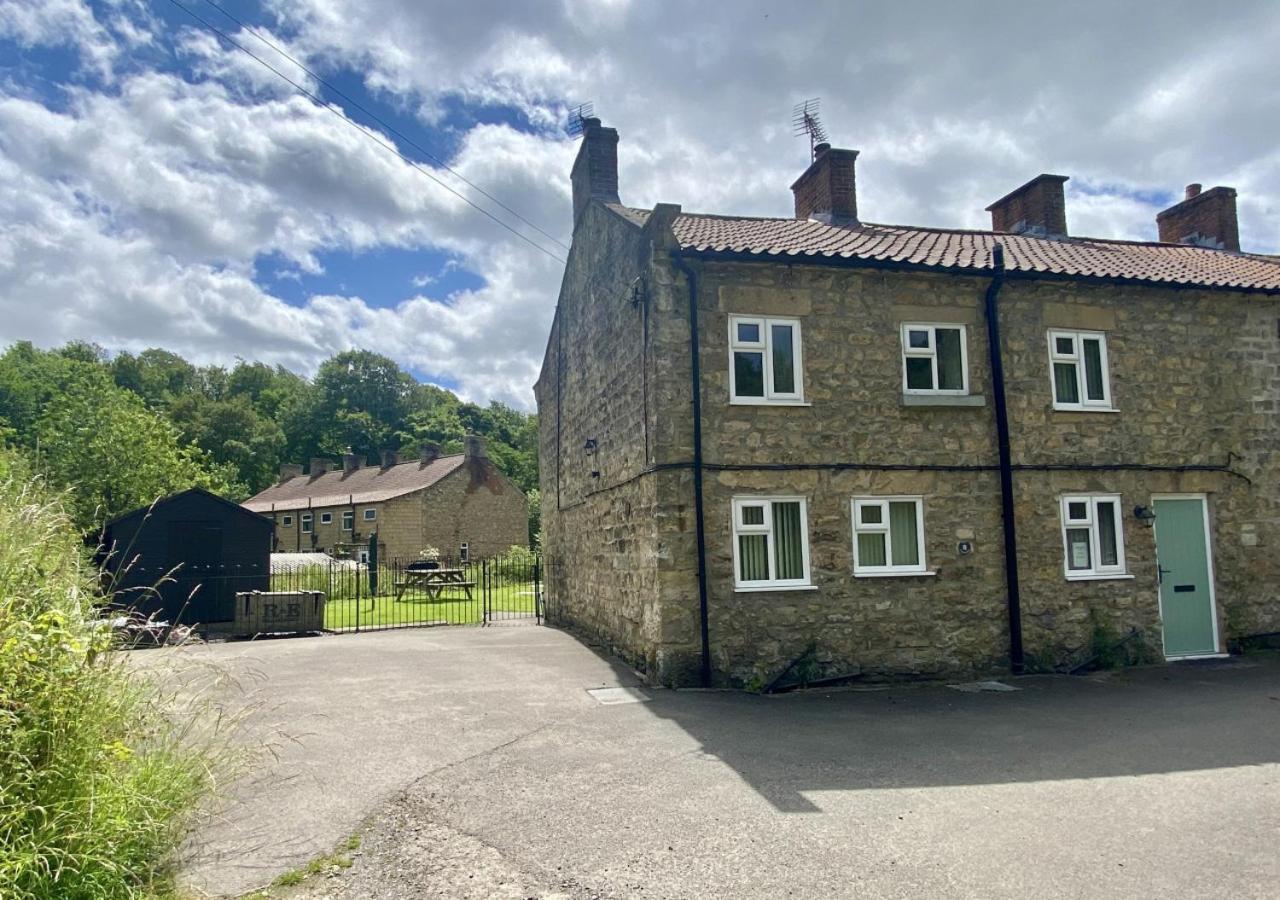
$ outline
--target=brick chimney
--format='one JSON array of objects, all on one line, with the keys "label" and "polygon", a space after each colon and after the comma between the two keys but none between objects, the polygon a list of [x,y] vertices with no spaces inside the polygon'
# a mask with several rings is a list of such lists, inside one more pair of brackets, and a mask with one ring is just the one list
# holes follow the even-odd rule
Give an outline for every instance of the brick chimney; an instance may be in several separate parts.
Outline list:
[{"label": "brick chimney", "polygon": [[471,434],[465,437],[465,456],[469,459],[483,459],[487,458],[487,453],[484,438],[478,435]]},{"label": "brick chimney", "polygon": [[333,465],[329,459],[318,457],[314,457],[310,459],[309,474],[312,478],[322,475],[328,472],[332,469]]},{"label": "brick chimney", "polygon": [[1064,185],[1069,176],[1041,174],[1003,197],[985,209],[991,213],[993,231],[1051,237],[1064,237],[1068,234],[1065,214]]},{"label": "brick chimney", "polygon": [[431,442],[425,442],[420,445],[420,464],[424,467],[440,457],[441,452],[441,448],[439,444]]},{"label": "brick chimney", "polygon": [[1234,188],[1218,186],[1202,192],[1200,183],[1187,185],[1184,200],[1156,215],[1160,242],[1187,244],[1236,251],[1240,250],[1237,208],[1237,193]]},{"label": "brick chimney", "polygon": [[303,467],[299,464],[282,464],[280,467],[278,483],[281,484],[303,474]]},{"label": "brick chimney", "polygon": [[606,202],[619,203],[617,155],[618,134],[616,129],[603,127],[598,118],[585,118],[580,148],[571,172],[574,218],[575,225],[591,200],[596,199]]},{"label": "brick chimney", "polygon": [[348,452],[343,455],[343,469],[344,475],[355,471],[361,468],[365,461],[361,460],[360,456],[356,454]]},{"label": "brick chimney", "polygon": [[391,450],[383,450],[380,455],[381,457],[381,467],[385,469],[399,464],[399,452]]},{"label": "brick chimney", "polygon": [[831,148],[829,144],[821,143],[815,147],[816,157],[809,167],[791,187],[795,203],[795,218],[805,220],[811,219],[832,224],[857,224],[855,164],[859,151]]}]

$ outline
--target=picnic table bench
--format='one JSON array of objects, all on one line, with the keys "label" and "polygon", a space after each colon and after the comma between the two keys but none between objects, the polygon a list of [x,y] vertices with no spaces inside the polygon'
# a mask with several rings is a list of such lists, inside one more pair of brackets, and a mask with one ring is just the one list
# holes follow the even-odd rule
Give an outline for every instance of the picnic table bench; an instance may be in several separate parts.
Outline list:
[{"label": "picnic table bench", "polygon": [[466,579],[466,570],[462,568],[439,568],[435,569],[406,569],[401,573],[402,579],[395,582],[396,593],[394,599],[398,602],[409,588],[421,588],[429,600],[438,600],[444,591],[451,588],[461,588],[465,593],[467,600],[473,600],[472,588],[476,585],[475,581]]}]

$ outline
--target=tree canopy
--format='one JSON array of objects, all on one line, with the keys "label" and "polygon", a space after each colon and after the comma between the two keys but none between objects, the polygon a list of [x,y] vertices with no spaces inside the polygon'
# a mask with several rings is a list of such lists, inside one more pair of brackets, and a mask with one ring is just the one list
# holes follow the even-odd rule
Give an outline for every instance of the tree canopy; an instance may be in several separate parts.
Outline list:
[{"label": "tree canopy", "polygon": [[272,484],[283,462],[307,463],[312,457],[334,458],[348,451],[375,461],[382,450],[411,450],[428,441],[442,445],[445,453],[461,451],[466,434],[483,435],[493,462],[528,493],[537,489],[537,417],[495,402],[485,406],[464,402],[447,389],[418,382],[390,358],[365,350],[344,351],[323,362],[311,380],[281,367],[241,360],[231,367],[197,366],[162,348],[113,355],[88,342],[73,342],[55,350],[42,350],[22,341],[0,354],[0,440],[22,452],[53,484],[68,489],[78,523],[86,529],[168,493],[199,485],[238,501]]}]

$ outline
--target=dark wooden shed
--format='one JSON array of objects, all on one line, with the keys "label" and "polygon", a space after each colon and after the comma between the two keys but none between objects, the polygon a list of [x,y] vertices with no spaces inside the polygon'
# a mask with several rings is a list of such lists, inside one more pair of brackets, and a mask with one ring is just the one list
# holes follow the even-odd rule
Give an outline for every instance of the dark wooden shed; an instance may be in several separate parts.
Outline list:
[{"label": "dark wooden shed", "polygon": [[269,519],[203,489],[195,488],[160,499],[150,507],[140,508],[106,523],[102,534],[100,564],[115,592],[115,601],[156,619],[186,625],[227,622],[234,618],[234,597],[238,591],[269,590],[273,522]]}]

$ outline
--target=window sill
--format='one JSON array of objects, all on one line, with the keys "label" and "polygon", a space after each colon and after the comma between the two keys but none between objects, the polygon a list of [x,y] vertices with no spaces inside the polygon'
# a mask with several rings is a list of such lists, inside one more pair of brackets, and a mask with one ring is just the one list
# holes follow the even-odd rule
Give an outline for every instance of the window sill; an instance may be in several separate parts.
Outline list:
[{"label": "window sill", "polygon": [[904,393],[901,398],[901,406],[930,407],[986,407],[986,400],[984,395],[916,394]]},{"label": "window sill", "polygon": [[1135,578],[1135,575],[1126,573],[1118,573],[1114,574],[1099,574],[1073,575],[1069,574],[1065,576],[1067,581],[1095,581],[1118,580],[1131,580]]},{"label": "window sill", "polygon": [[730,405],[736,406],[759,407],[768,407],[772,406],[783,407],[811,407],[812,403],[801,400],[756,400],[730,399]]},{"label": "window sill", "polygon": [[937,575],[936,570],[927,570],[925,571],[909,571],[895,572],[891,571],[881,572],[853,572],[853,578],[882,578],[905,577],[928,577]]},{"label": "window sill", "polygon": [[1120,409],[1113,407],[1091,407],[1069,406],[1061,406],[1054,404],[1053,411],[1057,412],[1080,413],[1119,413]]},{"label": "window sill", "polygon": [[736,585],[734,589],[735,593],[773,592],[802,591],[817,590],[819,586],[812,584],[806,584],[804,585],[770,585],[744,586]]}]

